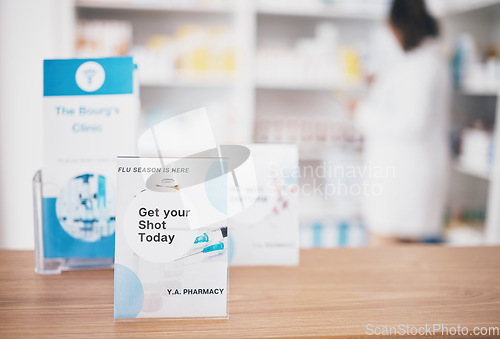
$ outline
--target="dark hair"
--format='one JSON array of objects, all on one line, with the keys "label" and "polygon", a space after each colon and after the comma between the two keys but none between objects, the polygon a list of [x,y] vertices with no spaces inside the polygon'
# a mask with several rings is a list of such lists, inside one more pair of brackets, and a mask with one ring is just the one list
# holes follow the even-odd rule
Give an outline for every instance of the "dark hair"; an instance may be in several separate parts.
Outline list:
[{"label": "dark hair", "polygon": [[419,46],[422,41],[427,37],[437,37],[439,33],[438,21],[428,12],[424,0],[394,0],[390,11],[389,20],[391,25],[400,32],[402,40],[402,46],[405,51],[409,51]]}]

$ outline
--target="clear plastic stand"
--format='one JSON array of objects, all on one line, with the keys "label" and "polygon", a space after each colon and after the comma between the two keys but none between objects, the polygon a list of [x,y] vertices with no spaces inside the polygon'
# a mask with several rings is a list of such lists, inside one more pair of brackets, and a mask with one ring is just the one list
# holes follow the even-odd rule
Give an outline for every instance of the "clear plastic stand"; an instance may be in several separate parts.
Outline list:
[{"label": "clear plastic stand", "polygon": [[52,274],[59,274],[63,271],[88,269],[107,268],[113,268],[114,264],[114,258],[46,258],[44,254],[44,236],[43,213],[43,205],[42,192],[43,188],[42,171],[38,170],[33,179],[33,196],[35,219],[35,272],[39,274],[49,275]]}]

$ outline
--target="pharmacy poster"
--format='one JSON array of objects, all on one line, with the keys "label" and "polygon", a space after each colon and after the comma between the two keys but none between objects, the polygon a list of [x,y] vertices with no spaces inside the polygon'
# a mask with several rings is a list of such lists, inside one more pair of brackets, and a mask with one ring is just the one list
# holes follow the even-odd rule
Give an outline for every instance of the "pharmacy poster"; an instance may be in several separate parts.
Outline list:
[{"label": "pharmacy poster", "polygon": [[115,270],[115,319],[156,318],[227,318],[227,180],[224,159],[207,157],[187,158],[119,157],[117,163],[117,204]]},{"label": "pharmacy poster", "polygon": [[137,93],[134,89],[134,65],[131,57],[94,59],[61,59],[44,61],[43,169],[42,173],[43,187],[43,253],[45,258],[114,258],[115,221],[116,217],[115,206],[115,163],[117,154],[134,152],[136,148],[136,130],[139,102]]},{"label": "pharmacy poster", "polygon": [[247,144],[246,147],[250,150],[255,168],[256,180],[257,184],[252,187],[257,193],[256,201],[240,213],[233,216],[229,219],[230,265],[239,266],[288,266],[299,265],[299,228],[298,205],[298,150],[296,145],[284,144]]}]

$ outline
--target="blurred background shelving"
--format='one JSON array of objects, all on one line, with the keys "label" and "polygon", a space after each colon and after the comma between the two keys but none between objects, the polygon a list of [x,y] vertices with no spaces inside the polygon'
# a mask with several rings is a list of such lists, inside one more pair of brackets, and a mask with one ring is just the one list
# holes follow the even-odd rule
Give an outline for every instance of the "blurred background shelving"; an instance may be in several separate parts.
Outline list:
[{"label": "blurred background shelving", "polygon": [[[44,0],[0,1],[2,44],[0,90],[1,119],[2,161],[0,200],[8,203],[1,211],[2,225],[19,225],[15,232],[0,227],[0,246],[29,248],[33,242],[32,215],[26,212],[26,200],[32,194],[31,177],[41,166],[42,115],[41,90],[43,76],[40,60],[54,58],[93,57],[133,55],[138,65],[142,114],[141,130],[172,115],[203,106],[208,108],[215,136],[219,144],[249,142],[297,143],[300,151],[300,167],[316,169],[327,164],[344,167],[360,165],[364,143],[345,110],[348,97],[363,97],[368,93],[365,83],[367,75],[390,66],[397,53],[383,34],[386,14],[390,0]],[[500,48],[500,0],[425,0],[441,21],[444,44],[443,53],[449,61],[455,85],[451,100],[452,106],[450,142],[454,157],[450,176],[449,213],[449,243],[466,244],[467,237],[484,244],[485,236],[500,241],[500,166],[492,167],[500,142],[497,119]],[[358,196],[336,196],[325,199],[320,193],[300,197],[303,246],[360,246],[365,241]],[[327,184],[337,179],[311,176],[301,177],[301,184]],[[357,183],[344,178],[341,184],[351,186]],[[23,166],[19,166],[19,156],[23,154]]]},{"label": "blurred background shelving", "polygon": [[[75,5],[76,54],[82,56],[100,56],[120,54],[133,54],[139,67],[144,128],[169,116],[203,105],[208,106],[218,142],[261,142],[298,143],[301,166],[320,166],[328,161],[345,166],[354,166],[361,161],[363,142],[344,109],[343,100],[345,94],[362,98],[366,93],[365,76],[388,66],[397,53],[382,36],[389,0],[340,0],[332,1],[310,0],[182,0],[162,1],[150,0],[116,1],[76,0]],[[454,76],[455,88],[452,101],[452,149],[455,157],[451,179],[449,218],[454,229],[468,215],[483,216],[474,222],[474,230],[485,221],[492,166],[495,122],[500,64],[497,48],[500,40],[500,0],[430,0],[428,5],[441,20],[446,52]],[[359,197],[333,199],[311,196],[302,198],[301,205],[319,208],[313,219],[304,207],[302,214],[302,226],[315,234],[325,232],[342,233],[338,245],[360,244],[363,230],[359,207]],[[350,232],[355,232],[358,240],[347,241]],[[308,178],[312,180],[329,180],[325,178]],[[309,246],[313,240],[315,236],[309,236]]]},{"label": "blurred background shelving", "polygon": [[224,13],[229,14],[232,10],[230,1],[221,1],[199,2],[187,1],[185,2],[179,1],[113,1],[85,0],[81,1],[77,0],[75,5],[79,8],[107,9],[120,10],[149,11],[187,12],[207,14],[216,13],[214,14]]},{"label": "blurred background shelving", "polygon": [[251,106],[247,82],[238,69],[243,68],[238,64],[244,62],[245,57],[238,57],[238,42],[246,38],[247,29],[242,20],[235,22],[243,8],[231,1],[223,0],[188,1],[75,1],[75,54],[80,57],[98,57],[114,55],[133,55],[137,64],[142,104],[142,130],[170,116],[202,106],[207,106],[217,124],[213,127],[217,129],[216,137],[221,144],[238,139],[250,140],[250,132],[241,121],[246,117],[251,118]]},{"label": "blurred background shelving", "polygon": [[496,123],[498,115],[498,100],[500,68],[498,51],[500,39],[500,7],[498,1],[457,2],[456,8],[449,9],[442,17],[442,24],[448,49],[455,90],[452,97],[452,114],[451,118],[452,138],[452,147],[454,158],[454,170],[450,178],[451,182],[449,198],[449,224],[448,241],[460,245],[474,245],[478,243],[484,243],[488,233],[494,228],[493,223],[498,218],[496,208],[492,208],[493,200],[499,201],[493,198],[492,193],[499,179],[497,174],[493,173],[493,166],[498,135],[498,127]]},{"label": "blurred background shelving", "polygon": [[[40,95],[42,79],[40,63],[43,58],[99,57],[132,54],[138,66],[142,112],[141,130],[170,116],[203,106],[208,110],[218,144],[254,142],[297,143],[299,147],[301,168],[316,168],[329,164],[342,167],[360,166],[364,143],[344,108],[348,97],[363,98],[368,92],[365,84],[367,75],[390,66],[397,53],[384,33],[385,19],[390,0],[47,0],[42,3],[31,0],[30,7],[15,1],[2,2],[1,7],[4,26],[17,31],[14,40],[3,30],[1,98],[2,112],[19,112],[19,102],[23,102],[23,114],[10,114],[2,130],[3,145],[18,145],[17,149],[3,148],[2,159],[14,159],[12,152],[31,155],[22,169],[13,161],[3,162],[2,199],[14,207],[2,210],[2,225],[23,224],[22,233],[0,233],[0,244],[33,243],[23,235],[31,233],[32,217],[25,212],[26,199],[31,193],[30,179],[41,163],[40,151],[24,141],[25,136],[41,141],[41,103],[35,100],[24,103],[24,96],[10,89],[15,81],[23,83],[23,95],[33,97]],[[448,218],[450,243],[463,244],[468,235],[475,234],[475,241],[484,243],[484,233],[493,231],[495,239],[500,239],[500,167],[492,168],[496,149],[500,148],[497,119],[500,64],[500,0],[427,0],[431,10],[440,18],[444,44],[443,52],[449,61],[454,81],[450,142],[454,157],[450,179],[451,183]],[[326,197],[320,194],[301,195],[300,212],[305,247],[359,246],[366,242],[358,195]],[[311,176],[301,177],[301,184],[327,184],[337,179]],[[345,177],[341,184],[349,187],[358,183]]]}]

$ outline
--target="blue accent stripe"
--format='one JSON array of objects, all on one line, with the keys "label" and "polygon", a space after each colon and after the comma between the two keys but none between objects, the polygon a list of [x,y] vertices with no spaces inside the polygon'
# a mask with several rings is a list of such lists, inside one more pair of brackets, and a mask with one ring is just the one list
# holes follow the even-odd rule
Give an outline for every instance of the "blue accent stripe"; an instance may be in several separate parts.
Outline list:
[{"label": "blue accent stripe", "polygon": [[338,227],[339,231],[339,246],[347,246],[348,244],[348,237],[349,225],[346,221],[342,221],[339,225]]},{"label": "blue accent stripe", "polygon": [[102,208],[106,207],[106,190],[105,181],[106,181],[105,177],[101,176],[98,176],[98,191],[97,196],[98,208]]},{"label": "blue accent stripe", "polygon": [[[111,58],[85,59],[66,59],[44,60],[44,96],[65,96],[88,95],[133,94],[133,76],[134,66],[132,57],[113,57]],[[101,65],[105,72],[105,80],[101,87],[95,91],[89,92],[82,90],[78,85],[75,78],[77,69],[84,63],[89,61],[93,61]]]},{"label": "blue accent stripe", "polygon": [[323,228],[322,224],[318,223],[316,223],[312,226],[313,236],[313,247],[320,247],[322,244],[322,232]]}]

